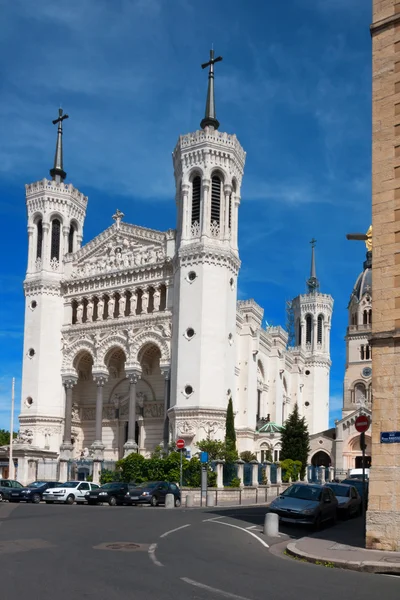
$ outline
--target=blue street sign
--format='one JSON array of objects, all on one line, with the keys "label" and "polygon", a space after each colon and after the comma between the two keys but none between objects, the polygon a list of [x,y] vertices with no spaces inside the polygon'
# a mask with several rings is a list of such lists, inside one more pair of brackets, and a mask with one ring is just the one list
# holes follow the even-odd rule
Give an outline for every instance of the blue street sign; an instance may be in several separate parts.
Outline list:
[{"label": "blue street sign", "polygon": [[203,464],[208,463],[208,453],[203,451],[202,451],[200,455],[200,462]]},{"label": "blue street sign", "polygon": [[189,459],[191,458],[191,452],[188,448],[186,451],[186,458]]},{"label": "blue street sign", "polygon": [[381,432],[380,436],[381,440],[380,439],[381,443],[400,443],[400,431],[395,431],[391,432]]}]

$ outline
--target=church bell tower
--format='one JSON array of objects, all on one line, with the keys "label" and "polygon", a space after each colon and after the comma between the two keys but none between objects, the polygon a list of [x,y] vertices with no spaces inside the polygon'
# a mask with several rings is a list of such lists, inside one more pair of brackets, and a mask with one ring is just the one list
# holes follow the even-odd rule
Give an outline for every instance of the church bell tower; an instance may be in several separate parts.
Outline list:
[{"label": "church bell tower", "polygon": [[57,137],[54,164],[50,172],[51,179],[44,179],[26,186],[26,200],[28,223],[28,265],[24,283],[25,305],[24,341],[20,429],[24,439],[29,439],[32,446],[55,452],[59,451],[64,413],[65,394],[62,386],[61,373],[62,363],[61,336],[64,314],[64,303],[62,295],[62,281],[65,276],[65,267],[72,255],[81,245],[87,202],[87,198],[70,184],[65,183],[66,175],[63,166],[62,122],[69,117],[59,108],[59,117],[52,122],[57,126]]},{"label": "church bell tower", "polygon": [[206,436],[223,439],[226,409],[230,397],[234,397],[237,280],[240,263],[238,251],[238,215],[245,154],[236,136],[220,132],[215,109],[214,84],[214,66],[222,57],[215,58],[212,49],[209,61],[201,66],[209,69],[206,110],[198,131],[180,137],[173,153],[173,160],[176,185],[176,200],[178,217],[174,283],[173,346],[175,350],[172,362],[170,419],[174,436],[184,437],[188,448]]}]

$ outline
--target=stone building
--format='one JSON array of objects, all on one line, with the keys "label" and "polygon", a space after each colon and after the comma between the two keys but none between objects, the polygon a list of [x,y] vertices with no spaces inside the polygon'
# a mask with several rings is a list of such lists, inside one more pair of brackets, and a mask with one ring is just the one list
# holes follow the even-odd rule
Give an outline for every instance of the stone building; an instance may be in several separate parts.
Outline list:
[{"label": "stone building", "polygon": [[[362,271],[357,278],[351,295],[348,307],[348,325],[345,338],[346,344],[346,361],[343,392],[342,418],[336,421],[334,427],[311,436],[310,443],[311,448],[310,457],[310,464],[317,466],[334,466],[336,474],[339,478],[346,475],[349,469],[362,467],[362,452],[360,446],[360,435],[355,429],[355,419],[361,414],[371,415],[372,399],[372,357],[370,343],[370,339],[372,327],[372,252],[370,239],[367,243],[367,252]],[[371,464],[371,439],[370,432],[366,432],[365,439],[367,445],[366,452],[366,467]]]},{"label": "stone building", "polygon": [[238,242],[239,211],[245,154],[236,136],[221,132],[215,115],[213,59],[211,55],[206,113],[199,131],[180,136],[172,156],[176,188],[177,228],[158,231],[127,223],[118,209],[113,216],[114,224],[82,246],[84,224],[88,198],[68,182],[63,166],[62,141],[63,114],[60,109],[55,160],[50,179],[44,179],[26,186],[29,248],[27,270],[24,286],[26,300],[20,432],[15,448],[21,482],[43,475],[43,463],[59,461],[57,477],[65,480],[80,457],[92,461],[94,481],[98,479],[102,461],[115,461],[135,450],[148,456],[156,446],[183,437],[190,453],[196,452],[196,443],[203,438],[224,439],[227,402],[233,399],[239,451],[253,450],[261,461],[270,449],[279,460],[281,427],[296,402],[307,419],[311,433],[327,428],[329,409],[330,334],[333,299],[319,292],[313,247],[311,273],[306,294],[295,297],[293,304],[296,338],[295,347],[287,349],[288,333],[279,327],[263,327],[263,309],[253,300],[237,301],[237,282],[240,265]]}]

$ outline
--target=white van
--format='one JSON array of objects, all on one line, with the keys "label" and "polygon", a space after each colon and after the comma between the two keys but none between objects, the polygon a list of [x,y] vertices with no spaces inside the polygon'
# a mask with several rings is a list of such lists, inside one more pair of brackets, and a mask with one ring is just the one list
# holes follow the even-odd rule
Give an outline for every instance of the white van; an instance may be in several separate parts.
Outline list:
[{"label": "white van", "polygon": [[[350,469],[349,473],[348,478],[361,479],[362,477],[363,472],[362,468],[356,468],[354,469]],[[366,479],[369,479],[370,470],[369,468],[365,468],[365,475]]]}]

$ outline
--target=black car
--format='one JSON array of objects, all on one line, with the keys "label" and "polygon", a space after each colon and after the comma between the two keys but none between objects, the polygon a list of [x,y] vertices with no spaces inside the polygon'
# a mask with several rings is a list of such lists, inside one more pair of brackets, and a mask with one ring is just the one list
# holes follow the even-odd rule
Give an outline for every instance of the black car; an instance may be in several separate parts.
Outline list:
[{"label": "black car", "polygon": [[134,488],[134,484],[130,484],[118,482],[111,482],[102,485],[99,489],[88,491],[85,497],[89,505],[107,503],[111,506],[126,504],[131,504],[129,495],[129,491]]},{"label": "black car", "polygon": [[9,502],[18,502],[23,501],[27,502],[38,503],[42,500],[42,496],[44,492],[48,489],[58,487],[61,485],[60,482],[55,482],[35,481],[35,482],[28,484],[28,486],[11,490],[9,497]]},{"label": "black car", "polygon": [[25,487],[20,483],[18,481],[5,479],[0,479],[0,502],[4,500],[10,500],[11,492],[16,491]]},{"label": "black car", "polygon": [[166,494],[173,494],[175,499],[175,506],[178,507],[181,505],[181,493],[179,488],[176,484],[163,481],[148,481],[133,488],[129,491],[130,503],[135,504],[149,504],[152,506],[165,503]]}]

